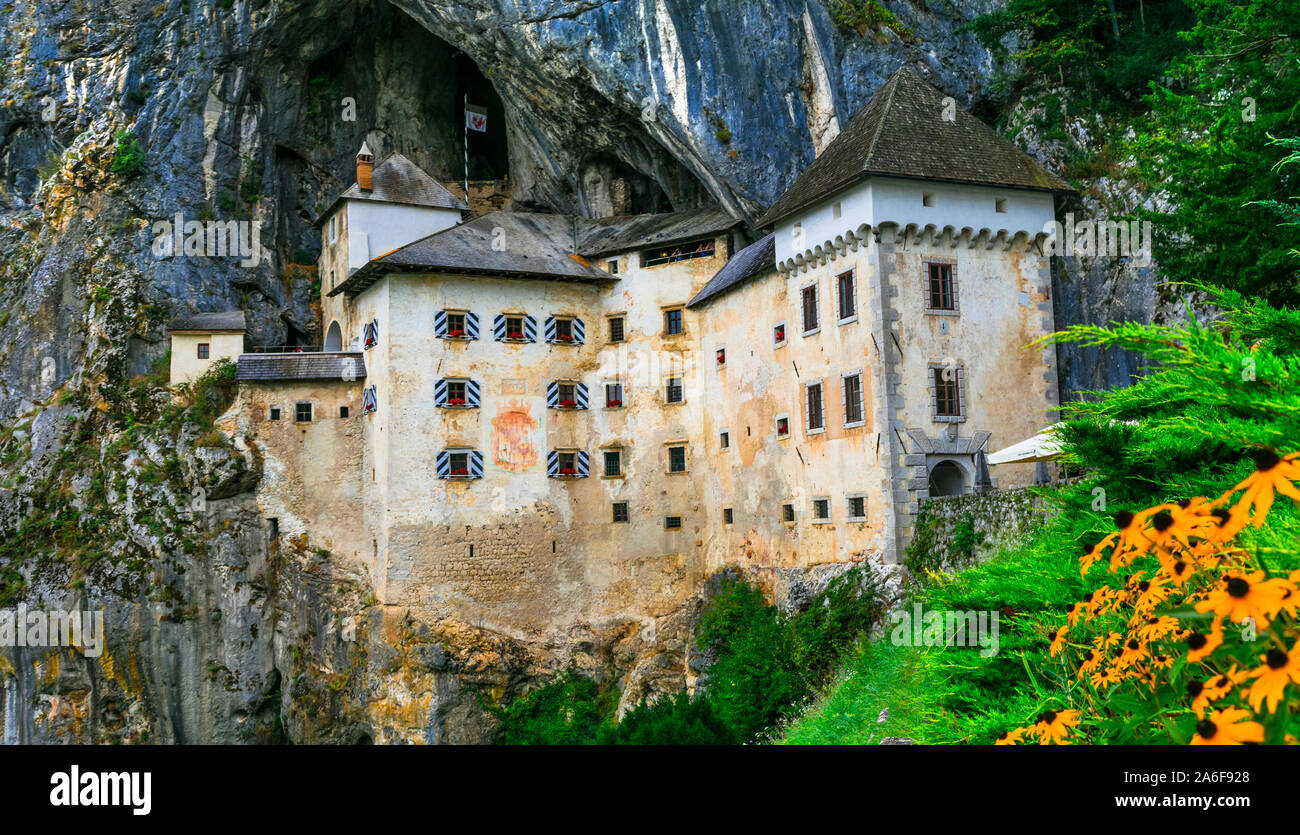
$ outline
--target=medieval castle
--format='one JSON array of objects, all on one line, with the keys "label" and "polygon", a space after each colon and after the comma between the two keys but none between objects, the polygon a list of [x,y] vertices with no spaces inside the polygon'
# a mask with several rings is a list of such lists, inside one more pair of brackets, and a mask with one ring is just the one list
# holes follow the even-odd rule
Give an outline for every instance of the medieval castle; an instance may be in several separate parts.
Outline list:
[{"label": "medieval castle", "polygon": [[1054,329],[1044,229],[1054,220],[1054,195],[1070,188],[910,71],[900,70],[760,219],[753,243],[746,222],[716,210],[598,218],[494,210],[466,220],[469,206],[399,153],[376,164],[367,146],[357,155],[356,180],[320,217],[324,350],[244,353],[242,313],[197,313],[173,324],[173,381],[190,379],[222,356],[237,360],[240,397],[222,421],[255,443],[265,466],[257,500],[278,536],[300,536],[370,576],[380,602],[526,637],[548,636],[577,624],[660,617],[692,596],[702,578],[728,564],[768,569],[901,556],[923,498],[1030,481],[1027,465],[999,465],[992,479],[983,454],[1030,436],[1057,418],[1055,350],[1031,345]]}]

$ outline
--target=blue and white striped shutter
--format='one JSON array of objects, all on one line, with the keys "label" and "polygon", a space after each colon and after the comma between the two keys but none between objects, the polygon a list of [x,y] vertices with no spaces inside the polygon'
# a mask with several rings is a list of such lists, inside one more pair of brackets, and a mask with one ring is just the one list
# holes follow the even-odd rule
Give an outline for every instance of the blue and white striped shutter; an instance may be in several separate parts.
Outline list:
[{"label": "blue and white striped shutter", "polygon": [[556,382],[547,383],[547,408],[557,408],[559,401],[559,384]]},{"label": "blue and white striped shutter", "polygon": [[365,324],[363,330],[363,342],[364,348],[368,350],[376,345],[378,340],[378,323],[376,318],[370,322]]},{"label": "blue and white striped shutter", "polygon": [[480,386],[475,380],[466,380],[466,405],[472,407],[480,407]]},{"label": "blue and white striped shutter", "polygon": [[465,315],[465,326],[467,339],[475,340],[479,339],[479,319],[476,313],[468,312]]},{"label": "blue and white striped shutter", "polygon": [[367,414],[374,413],[377,409],[377,396],[375,386],[372,385],[365,388],[363,392],[363,413]]},{"label": "blue and white striped shutter", "polygon": [[435,336],[440,338],[446,336],[447,332],[447,317],[446,312],[440,310],[435,313],[434,322],[435,332]]},{"label": "blue and white striped shutter", "polygon": [[476,450],[470,452],[469,457],[469,474],[471,478],[483,478],[483,452]]},{"label": "blue and white striped shutter", "polygon": [[442,479],[450,479],[451,471],[450,461],[451,455],[449,451],[440,451],[436,457],[436,468],[437,478]]},{"label": "blue and white striped shutter", "polygon": [[499,342],[503,341],[507,338],[506,325],[506,316],[499,314],[494,317],[493,331],[495,340]]},{"label": "blue and white striped shutter", "polygon": [[524,330],[525,336],[528,342],[532,343],[537,341],[537,335],[536,318],[532,316],[524,316]]},{"label": "blue and white striped shutter", "polygon": [[581,344],[585,344],[585,328],[583,320],[575,317],[572,321],[572,329],[574,337],[576,343]]},{"label": "blue and white striped shutter", "polygon": [[583,451],[578,451],[575,456],[576,462],[576,468],[578,477],[588,477],[589,473],[589,456],[587,452]]},{"label": "blue and white striped shutter", "polygon": [[434,399],[436,406],[446,406],[448,399],[448,381],[445,379],[440,379],[435,382]]},{"label": "blue and white striped shutter", "polygon": [[578,409],[588,409],[588,388],[586,384],[580,383],[575,385],[575,401]]},{"label": "blue and white striped shutter", "polygon": [[554,342],[556,338],[556,325],[554,317],[548,316],[545,321],[544,332],[544,338],[546,342]]},{"label": "blue and white striped shutter", "polygon": [[559,473],[559,459],[558,452],[552,450],[547,453],[547,475],[551,477],[557,476]]}]

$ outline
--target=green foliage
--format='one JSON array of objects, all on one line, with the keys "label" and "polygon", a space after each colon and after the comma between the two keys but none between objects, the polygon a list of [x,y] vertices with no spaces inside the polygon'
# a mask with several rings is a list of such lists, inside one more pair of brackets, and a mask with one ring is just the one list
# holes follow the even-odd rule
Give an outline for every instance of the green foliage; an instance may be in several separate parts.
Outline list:
[{"label": "green foliage", "polygon": [[111,164],[112,171],[126,178],[132,178],[141,174],[144,170],[145,154],[134,133],[128,130],[119,130],[115,135],[116,145]]},{"label": "green foliage", "polygon": [[734,745],[741,741],[729,726],[724,723],[714,708],[712,700],[705,696],[692,699],[684,692],[648,704],[644,702],[628,711],[619,723],[603,726],[598,739],[601,744],[658,745]]},{"label": "green foliage", "polygon": [[210,427],[215,419],[230,406],[238,392],[238,384],[235,364],[228,359],[224,358],[215,362],[199,377],[182,387],[187,390],[191,402],[190,417],[202,426]]},{"label": "green foliage", "polygon": [[593,744],[598,741],[602,726],[610,722],[617,704],[617,689],[601,685],[570,671],[562,674],[555,682],[532,691],[517,699],[504,708],[493,710],[501,721],[501,729],[497,740],[499,744],[522,745],[558,745]]},{"label": "green foliage", "polygon": [[870,31],[876,40],[887,40],[881,30],[886,27],[907,41],[915,39],[915,33],[900,21],[895,14],[874,0],[831,0],[830,11],[832,19],[843,33],[864,36]]}]

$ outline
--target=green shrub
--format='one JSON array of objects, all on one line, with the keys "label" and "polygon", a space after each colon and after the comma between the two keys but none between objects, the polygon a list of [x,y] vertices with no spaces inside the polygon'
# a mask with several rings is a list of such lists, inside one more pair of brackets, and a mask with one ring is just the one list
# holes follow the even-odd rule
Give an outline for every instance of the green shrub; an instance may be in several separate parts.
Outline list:
[{"label": "green shrub", "polygon": [[556,681],[532,691],[514,700],[507,707],[491,709],[501,722],[496,743],[511,745],[560,745],[593,744],[598,741],[602,726],[611,722],[617,703],[617,690],[609,686],[602,687],[595,682],[572,671],[565,671]]},{"label": "green shrub", "polygon": [[717,713],[710,698],[706,694],[693,699],[683,692],[650,704],[644,702],[628,711],[619,723],[603,727],[599,736],[601,744],[664,745],[733,745],[741,741]]},{"label": "green shrub", "polygon": [[127,178],[132,178],[143,172],[145,156],[144,151],[133,132],[126,130],[120,130],[115,134],[116,148],[112,159],[111,170]]}]

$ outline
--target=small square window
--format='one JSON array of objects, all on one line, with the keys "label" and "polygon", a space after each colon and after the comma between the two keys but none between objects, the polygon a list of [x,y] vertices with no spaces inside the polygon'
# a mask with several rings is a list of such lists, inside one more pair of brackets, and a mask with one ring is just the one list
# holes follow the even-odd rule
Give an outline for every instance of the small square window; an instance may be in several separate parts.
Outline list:
[{"label": "small square window", "polygon": [[725,449],[729,448],[730,444],[729,431],[722,431],[719,436],[720,448]]},{"label": "small square window", "polygon": [[623,394],[623,387],[621,383],[608,383],[605,385],[606,403],[606,408],[617,408],[622,407],[624,403]]},{"label": "small square window", "polygon": [[831,517],[830,504],[829,498],[813,498],[813,514],[815,521],[824,522],[830,521]]},{"label": "small square window", "polygon": [[563,476],[572,476],[577,475],[576,460],[576,453],[572,452],[559,452],[557,456],[558,473]]},{"label": "small square window", "polygon": [[447,313],[446,318],[446,336],[455,339],[464,338],[466,335],[466,317],[464,313]]},{"label": "small square window", "polygon": [[679,516],[666,516],[664,522],[665,529],[674,530],[682,528],[682,518]]},{"label": "small square window", "polygon": [[210,356],[210,343],[199,343],[197,346],[197,359],[208,359]]},{"label": "small square window", "polygon": [[784,523],[791,523],[795,521],[795,509],[793,504],[786,503],[782,505],[782,518]]},{"label": "small square window", "polygon": [[790,435],[789,421],[789,417],[784,415],[776,417],[776,430],[778,438],[786,438]]},{"label": "small square window", "polygon": [[723,523],[726,525],[732,525],[734,516],[732,508],[724,508],[722,512],[723,518]]},{"label": "small square window", "polygon": [[615,502],[612,506],[612,521],[615,523],[623,523],[629,521],[629,508],[627,502]]},{"label": "small square window", "polygon": [[521,316],[505,316],[505,325],[506,339],[513,341],[524,341],[526,338],[525,321],[525,317]]},{"label": "small square window", "polygon": [[774,347],[782,347],[786,342],[786,338],[785,323],[779,323],[773,327],[773,333]]},{"label": "small square window", "polygon": [[349,417],[349,406],[341,406],[339,409],[339,418],[345,418]]},{"label": "small square window", "polygon": [[448,462],[450,475],[454,477],[465,477],[469,476],[469,452],[451,452],[448,456]]},{"label": "small square window", "polygon": [[664,335],[679,335],[683,333],[683,308],[671,308],[664,311]]},{"label": "small square window", "polygon": [[277,406],[273,406],[269,408],[268,416],[269,420],[278,421],[281,419],[281,409]]},{"label": "small square window", "polygon": [[557,386],[557,397],[558,403],[561,408],[571,408],[576,407],[576,386],[572,383],[559,383]]},{"label": "small square window", "polygon": [[682,377],[670,377],[666,379],[665,388],[665,402],[672,404],[682,403],[684,398]]},{"label": "small square window", "polygon": [[720,347],[715,350],[715,359],[717,367],[723,367],[726,363],[726,349]]},{"label": "small square window", "polygon": [[681,473],[686,471],[686,446],[673,446],[668,448],[668,471],[671,473]]},{"label": "small square window", "polygon": [[295,404],[295,420],[298,422],[312,422],[312,403],[308,402],[300,402]]},{"label": "small square window", "polygon": [[922,197],[922,203],[924,207],[934,207],[936,204],[935,195],[931,192],[923,192]]},{"label": "small square window", "polygon": [[619,270],[619,263],[617,259],[611,259],[606,262],[607,273],[618,274]]},{"label": "small square window", "polygon": [[608,319],[609,329],[609,342],[623,342],[625,339],[625,321],[623,317],[611,317]]},{"label": "small square window", "polygon": [[574,333],[573,322],[571,318],[555,318],[554,323],[556,340],[563,342],[574,342]]},{"label": "small square window", "polygon": [[447,405],[462,406],[467,403],[466,396],[466,381],[449,381],[447,384]]},{"label": "small square window", "polygon": [[621,464],[621,452],[618,450],[606,450],[604,453],[604,475],[608,477],[616,477],[622,475]]},{"label": "small square window", "polygon": [[999,198],[995,200],[995,212],[1000,213],[1007,213],[1007,198]]},{"label": "small square window", "polygon": [[847,499],[848,516],[850,521],[866,521],[866,509],[865,505],[866,497],[861,495],[849,495]]}]

